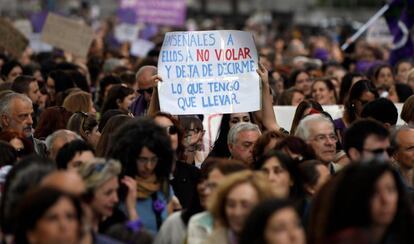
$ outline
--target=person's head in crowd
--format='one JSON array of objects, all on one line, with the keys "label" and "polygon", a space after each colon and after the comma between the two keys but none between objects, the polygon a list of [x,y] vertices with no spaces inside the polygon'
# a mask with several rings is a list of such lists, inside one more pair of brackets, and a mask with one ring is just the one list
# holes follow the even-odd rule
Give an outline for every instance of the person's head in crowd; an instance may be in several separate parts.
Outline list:
[{"label": "person's head in crowd", "polygon": [[221,224],[222,228],[224,228],[226,232],[230,232],[238,239],[241,233],[245,221],[251,210],[258,204],[263,201],[273,197],[273,193],[271,189],[271,186],[265,176],[260,172],[243,171],[241,172],[235,173],[228,176],[219,185],[209,204],[209,210],[216,222]]},{"label": "person's head in crowd", "polygon": [[307,115],[311,113],[313,113],[322,112],[323,110],[322,106],[319,103],[312,99],[309,99],[302,101],[296,108],[290,132],[291,135],[294,135],[297,127],[301,119]]},{"label": "person's head in crowd", "polygon": [[300,70],[300,69],[292,72],[289,78],[289,79],[291,86],[293,86],[297,89],[301,91],[302,91],[305,96],[310,96],[312,92],[311,85],[312,85],[312,81],[309,74],[304,70]]},{"label": "person's head in crowd", "polygon": [[305,193],[309,196],[313,197],[330,178],[331,176],[329,169],[323,162],[316,160],[308,160],[303,162],[298,165],[301,179],[302,179],[303,189]]},{"label": "person's head in crowd", "polygon": [[346,73],[342,80],[340,88],[338,104],[343,104],[352,86],[358,81],[362,79],[364,79],[364,77],[362,74],[358,73]]},{"label": "person's head in crowd", "polygon": [[81,72],[77,70],[70,70],[66,71],[73,81],[75,85],[83,91],[88,92],[90,92],[90,90],[88,82],[86,75]]},{"label": "person's head in crowd", "polygon": [[333,76],[332,77],[328,77],[329,81],[330,80],[334,87],[335,88],[336,102],[338,104],[339,97],[338,93],[339,95],[340,89],[340,81],[337,77]]},{"label": "person's head in crowd", "polygon": [[253,154],[255,161],[265,153],[271,150],[279,143],[284,139],[288,136],[287,135],[279,131],[265,131],[258,139],[255,144],[253,150]]},{"label": "person's head in crowd", "polygon": [[47,137],[45,141],[48,153],[48,157],[51,159],[55,160],[58,152],[65,144],[71,141],[78,139],[82,139],[79,135],[74,132],[70,130],[62,129],[61,129],[54,132]]},{"label": "person's head in crowd", "polygon": [[90,162],[94,159],[94,150],[89,144],[82,140],[74,140],[64,145],[58,152],[56,158],[57,169],[77,169],[83,164]]},{"label": "person's head in crowd", "polygon": [[106,75],[100,80],[99,85],[99,91],[97,103],[98,106],[102,106],[105,99],[111,87],[116,84],[121,84],[122,82],[120,78],[118,76],[114,75]]},{"label": "person's head in crowd", "polygon": [[409,125],[413,125],[414,123],[414,95],[412,95],[406,100],[402,108],[402,110],[400,116],[403,121]]},{"label": "person's head in crowd", "polygon": [[291,88],[284,90],[280,95],[278,99],[278,105],[285,105],[292,106],[296,106],[305,99],[305,96],[302,91],[294,87],[291,87]]},{"label": "person's head in crowd", "polygon": [[312,84],[312,96],[315,101],[322,105],[331,105],[336,104],[337,98],[335,87],[331,81],[332,80],[326,79],[316,79]]},{"label": "person's head in crowd", "polygon": [[254,160],[253,155],[253,151],[254,145],[260,136],[261,132],[258,126],[254,124],[250,123],[243,122],[237,124],[231,128],[228,134],[227,138],[227,142],[229,150],[231,154],[231,157],[235,159],[240,160],[246,164],[247,166],[252,167]]},{"label": "person's head in crowd", "polygon": [[413,68],[408,71],[406,81],[407,79],[407,83],[414,91],[414,68]]},{"label": "person's head in crowd", "polygon": [[[414,241],[413,234],[414,216],[403,185],[398,174],[388,162],[382,163],[375,161],[362,164],[353,164],[343,170],[336,178],[336,182],[330,181],[329,186],[322,188],[320,194],[317,195],[314,204],[324,202],[329,204],[323,206],[319,206],[319,211],[312,211],[309,225],[312,229],[318,229],[319,234],[314,240],[311,234],[309,236],[310,243],[324,243],[321,238],[327,238],[344,229],[351,227],[364,229],[372,239],[373,243],[411,243]],[[325,190],[331,191],[330,193]]]},{"label": "person's head in crowd", "polygon": [[135,98],[134,90],[124,85],[119,84],[121,85],[116,85],[112,86],[107,95],[105,99],[101,110],[101,114],[103,114],[107,111],[111,109],[119,109],[128,112],[131,105]]},{"label": "person's head in crowd", "polygon": [[312,147],[315,153],[316,159],[320,160],[327,164],[333,161],[335,157],[336,153],[336,143],[338,139],[335,133],[333,124],[331,120],[322,114],[313,114],[307,116],[301,120],[296,130],[295,135],[303,140]]},{"label": "person's head in crowd", "polygon": [[232,127],[238,123],[243,122],[251,122],[253,121],[252,114],[250,113],[234,113],[230,114],[223,114],[222,119],[220,123],[218,134],[212,150],[211,153],[212,154],[217,157],[229,157],[230,153],[227,144],[227,139],[228,133],[231,127]]},{"label": "person's head in crowd", "polygon": [[54,105],[56,101],[56,97],[58,94],[76,86],[71,78],[65,71],[61,70],[54,70],[49,73],[46,81],[48,94],[49,94],[49,103],[53,105]]},{"label": "person's head in crowd", "polygon": [[258,204],[250,213],[245,222],[240,238],[240,244],[249,244],[253,243],[274,244],[286,243],[297,244],[306,244],[306,239],[305,232],[302,226],[300,217],[294,205],[284,200],[276,199],[270,199]]},{"label": "person's head in crowd", "polygon": [[83,112],[75,112],[70,118],[67,124],[67,129],[72,131],[78,134],[79,135],[88,143],[95,149],[100,138],[101,134],[98,130],[98,123],[95,115],[88,114]]},{"label": "person's head in crowd", "polygon": [[107,156],[119,160],[122,165],[123,175],[129,176],[134,178],[138,178],[143,180],[156,179],[157,182],[164,183],[168,178],[170,176],[174,154],[171,145],[171,141],[164,129],[154,123],[153,119],[145,118],[138,118],[127,122],[117,130],[113,138],[114,143],[110,148]]},{"label": "person's head in crowd", "polygon": [[182,159],[186,159],[186,154],[192,154],[203,149],[203,137],[205,132],[202,121],[201,121],[199,117],[195,116],[180,116],[179,119],[180,126],[183,130],[184,135],[182,141],[182,143],[184,147],[184,155],[182,155]]},{"label": "person's head in crowd", "polygon": [[148,66],[142,66],[138,71],[136,74],[136,79],[138,83],[138,93],[142,96],[144,96],[146,102],[149,103],[152,95],[153,89],[156,84],[153,83],[151,77],[157,74],[157,69],[155,66],[151,66],[147,65]]},{"label": "person's head in crowd", "polygon": [[[14,165],[17,160],[19,155],[18,154],[14,147],[8,142],[6,141],[0,140],[0,169],[5,166],[10,165]],[[0,182],[0,184],[3,183],[5,182]]]},{"label": "person's head in crowd", "polygon": [[13,146],[16,151],[19,158],[34,153],[34,149],[33,145],[30,141],[30,140],[26,138],[23,134],[16,131],[11,130],[8,130],[0,132],[0,139],[9,143]]},{"label": "person's head in crowd", "polygon": [[31,76],[33,76],[38,82],[43,83],[44,81],[41,71],[41,66],[35,63],[31,63],[23,66],[23,71],[22,75]]},{"label": "person's head in crowd", "polygon": [[389,128],[396,125],[398,118],[398,111],[394,103],[389,100],[385,98],[379,98],[377,99],[372,101],[366,104],[363,109],[361,113],[361,117],[364,118],[371,118],[383,123],[386,128]]},{"label": "person's head in crowd", "polygon": [[302,183],[296,163],[288,156],[282,152],[273,150],[264,154],[255,164],[255,169],[261,171],[265,173],[272,187],[272,190],[275,196],[279,198],[286,198],[301,199],[303,196]]},{"label": "person's head in crowd", "polygon": [[352,162],[357,162],[371,160],[372,158],[376,158],[384,160],[388,160],[391,155],[388,154],[390,149],[389,131],[380,123],[372,119],[362,119],[356,121],[347,128],[344,135],[343,142],[344,151],[345,151]]},{"label": "person's head in crowd", "polygon": [[92,99],[92,95],[90,93],[82,91],[77,91],[71,93],[64,99],[62,107],[63,107],[68,111],[73,113],[80,112],[95,114],[96,112]]},{"label": "person's head in crowd", "polygon": [[86,164],[82,164],[78,171],[85,183],[86,187],[86,192],[83,194],[82,199],[88,205],[92,211],[92,225],[97,226],[102,221],[113,214],[113,210],[119,199],[117,191],[119,187],[118,176],[121,172],[121,165],[118,161],[110,159],[108,160],[101,158],[97,158],[93,161]]},{"label": "person's head in crowd", "polygon": [[395,83],[395,89],[399,100],[397,101],[400,103],[405,103],[406,100],[412,95],[413,95],[413,91],[411,87],[409,85],[401,83],[397,83],[396,85]]},{"label": "person's head in crowd", "polygon": [[387,90],[388,89],[392,86],[394,85],[394,77],[391,66],[387,64],[382,64],[375,67],[375,68],[373,76],[373,81],[375,85],[378,89],[383,89]]},{"label": "person's head in crowd", "polygon": [[118,109],[110,109],[105,112],[106,113],[100,114],[100,118],[98,127],[98,131],[102,133],[104,128],[106,124],[109,120],[110,119],[114,116],[119,115],[128,115],[128,112]]},{"label": "person's head in crowd", "polygon": [[55,106],[49,107],[42,111],[34,133],[34,137],[40,139],[44,139],[55,131],[66,128],[66,125],[72,115],[72,112],[67,111],[64,107]]},{"label": "person's head in crowd", "polygon": [[32,189],[39,184],[44,177],[56,169],[54,162],[40,157],[36,155],[32,155],[23,158],[15,164],[6,177],[1,199],[0,218],[1,228],[3,233],[8,234],[13,232],[13,227],[15,226],[16,220],[14,217],[17,211],[16,206],[20,203],[23,196],[28,190]]},{"label": "person's head in crowd", "polygon": [[407,84],[407,74],[409,71],[409,70],[413,68],[413,63],[411,60],[407,59],[403,59],[401,60],[395,64],[394,68],[395,72],[395,80],[399,83]]},{"label": "person's head in crowd", "polygon": [[165,130],[167,135],[169,136],[171,142],[171,146],[174,151],[175,152],[179,154],[183,152],[184,148],[182,143],[184,136],[184,132],[181,126],[180,125],[179,121],[170,114],[162,112],[159,112],[153,116],[154,122],[159,126]]},{"label": "person's head in crowd", "polygon": [[287,81],[287,77],[277,70],[273,70],[271,71],[270,72],[269,79],[269,83],[274,92],[278,93],[279,94],[283,92],[285,88],[285,82]]},{"label": "person's head in crowd", "polygon": [[48,187],[57,189],[73,195],[79,197],[83,195],[86,191],[86,186],[84,181],[77,171],[65,170],[57,170],[50,173],[44,177],[40,183],[40,187]]},{"label": "person's head in crowd", "polygon": [[13,82],[14,79],[23,73],[23,67],[18,61],[14,60],[10,60],[10,61],[4,63],[4,64],[1,68],[1,75],[5,82]]},{"label": "person's head in crowd", "polygon": [[63,243],[74,244],[80,242],[82,231],[82,209],[79,200],[68,194],[52,188],[37,188],[27,193],[18,207],[19,211],[16,217],[19,224],[16,226],[15,239],[15,243],[28,243],[32,244],[39,243]]},{"label": "person's head in crowd", "polygon": [[394,130],[391,136],[391,143],[393,151],[392,157],[404,180],[407,186],[413,186],[413,179],[410,177],[406,177],[408,172],[412,171],[414,164],[414,129],[408,126],[402,126]]},{"label": "person's head in crowd", "polygon": [[2,130],[14,130],[22,133],[27,137],[31,137],[33,134],[33,129],[32,127],[33,123],[32,116],[33,110],[33,106],[32,102],[29,97],[23,94],[15,93],[11,93],[6,95],[0,99],[0,110],[1,126]]},{"label": "person's head in crowd", "polygon": [[33,104],[38,104],[40,99],[41,94],[39,88],[37,80],[32,76],[21,75],[17,77],[13,80],[13,82],[11,88],[14,92],[24,94],[28,96],[31,100]]},{"label": "person's head in crowd", "polygon": [[360,117],[363,107],[368,103],[378,98],[379,95],[375,87],[371,81],[367,80],[359,80],[352,86],[347,97],[344,102],[344,117],[346,121],[350,124],[358,118]]},{"label": "person's head in crowd", "polygon": [[288,136],[280,141],[273,149],[282,151],[292,159],[298,161],[296,162],[301,162],[305,160],[315,159],[315,153],[312,147],[305,142],[305,141],[298,137],[294,136]]},{"label": "person's head in crowd", "polygon": [[120,76],[121,81],[134,91],[135,96],[138,89],[139,89],[139,85],[134,73],[130,71],[125,71],[127,72],[123,72]]},{"label": "person's head in crowd", "polygon": [[103,129],[97,145],[96,148],[96,156],[101,157],[105,157],[107,153],[109,148],[113,143],[112,136],[113,138],[113,136],[117,130],[119,128],[128,121],[133,119],[132,117],[124,114],[119,114],[110,118]]},{"label": "person's head in crowd", "polygon": [[108,236],[124,243],[133,244],[152,244],[154,240],[153,241],[154,238],[152,234],[147,231],[140,224],[134,224],[139,222],[129,222],[126,224],[122,223],[112,225],[104,234]]},{"label": "person's head in crowd", "polygon": [[201,166],[201,179],[205,179],[206,185],[204,191],[200,194],[200,202],[203,207],[206,208],[211,196],[213,195],[217,188],[226,177],[228,175],[248,169],[246,165],[237,160],[211,157],[205,160]]}]

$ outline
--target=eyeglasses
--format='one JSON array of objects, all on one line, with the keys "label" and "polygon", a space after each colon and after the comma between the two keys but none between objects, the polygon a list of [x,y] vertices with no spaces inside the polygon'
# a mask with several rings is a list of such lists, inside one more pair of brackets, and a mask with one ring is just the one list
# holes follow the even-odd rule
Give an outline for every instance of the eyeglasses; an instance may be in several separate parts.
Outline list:
[{"label": "eyeglasses", "polygon": [[339,141],[338,140],[338,137],[334,134],[330,134],[328,135],[318,135],[316,136],[312,139],[310,140],[313,140],[319,143],[322,143],[327,141],[328,140],[335,142]]},{"label": "eyeglasses", "polygon": [[196,134],[201,133],[199,132],[204,133],[205,133],[205,130],[204,130],[200,128],[195,128],[191,129],[187,129],[187,132],[194,132]]},{"label": "eyeglasses", "polygon": [[171,125],[171,126],[166,127],[166,130],[167,134],[172,135],[174,135],[178,133],[178,129],[175,125]]},{"label": "eyeglasses", "polygon": [[138,157],[136,161],[139,164],[147,164],[149,163],[153,165],[157,163],[158,161],[158,157],[147,158],[145,157]]},{"label": "eyeglasses", "polygon": [[142,95],[146,92],[148,94],[152,94],[153,90],[153,89],[151,86],[150,88],[144,89],[138,89],[137,92]]},{"label": "eyeglasses", "polygon": [[392,155],[394,151],[393,148],[389,147],[387,148],[369,149],[363,149],[363,150],[371,153],[375,155],[380,155],[384,153],[387,153],[389,156]]}]

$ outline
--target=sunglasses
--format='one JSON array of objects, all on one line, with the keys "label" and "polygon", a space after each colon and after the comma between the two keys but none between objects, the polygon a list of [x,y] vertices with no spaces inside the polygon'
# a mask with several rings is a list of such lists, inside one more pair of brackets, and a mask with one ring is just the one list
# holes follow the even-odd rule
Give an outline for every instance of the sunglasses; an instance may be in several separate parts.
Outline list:
[{"label": "sunglasses", "polygon": [[174,135],[178,133],[178,129],[175,125],[171,125],[171,126],[166,127],[167,134],[172,135]]},{"label": "sunglasses", "polygon": [[146,92],[148,94],[152,94],[153,90],[153,89],[151,86],[150,88],[144,89],[138,89],[137,92],[142,95]]}]

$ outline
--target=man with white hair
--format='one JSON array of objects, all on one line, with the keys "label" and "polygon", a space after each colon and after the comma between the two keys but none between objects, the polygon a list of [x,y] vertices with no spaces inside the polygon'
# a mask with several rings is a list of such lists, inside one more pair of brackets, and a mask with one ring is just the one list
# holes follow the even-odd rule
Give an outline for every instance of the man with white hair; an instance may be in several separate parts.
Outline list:
[{"label": "man with white hair", "polygon": [[228,133],[227,142],[231,156],[234,159],[240,160],[249,167],[251,167],[254,161],[253,154],[253,149],[254,145],[261,134],[259,127],[256,124],[241,122],[232,127]]},{"label": "man with white hair", "polygon": [[49,158],[55,160],[58,152],[64,145],[76,139],[81,140],[83,139],[79,136],[79,135],[72,131],[64,129],[62,129],[56,131],[50,135],[46,138],[46,144]]},{"label": "man with white hair", "polygon": [[337,165],[333,164],[336,154],[336,143],[338,139],[335,133],[333,124],[329,118],[322,114],[313,114],[307,116],[301,120],[296,130],[295,136],[299,137],[305,141],[309,145],[313,148],[316,158],[321,161],[330,166],[332,172],[336,172],[338,169]]},{"label": "man with white hair", "polygon": [[26,137],[33,142],[34,148],[36,153],[40,156],[46,156],[46,148],[43,142],[34,138],[33,135],[33,121],[32,117],[33,111],[33,104],[31,99],[26,95],[13,92],[6,95],[0,99],[0,124],[3,131],[10,130],[16,131],[23,134]]}]

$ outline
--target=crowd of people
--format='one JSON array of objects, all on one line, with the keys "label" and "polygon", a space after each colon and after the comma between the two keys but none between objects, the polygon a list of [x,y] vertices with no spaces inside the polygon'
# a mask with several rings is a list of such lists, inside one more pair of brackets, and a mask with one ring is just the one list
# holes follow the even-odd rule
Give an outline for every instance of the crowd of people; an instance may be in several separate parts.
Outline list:
[{"label": "crowd of people", "polygon": [[[4,50],[0,55],[0,184],[1,188],[0,215],[1,240],[5,243],[152,243],[160,244],[235,243],[299,244],[348,243],[414,243],[414,170],[414,60],[404,59],[392,66],[387,62],[391,49],[358,40],[347,53],[342,52],[334,41],[325,35],[302,36],[296,31],[283,36],[248,21],[244,29],[256,35],[260,60],[257,71],[261,81],[261,110],[223,115],[212,148],[205,147],[204,115],[174,115],[160,110],[157,84],[166,78],[157,74],[157,61],[165,29],[151,37],[156,46],[143,58],[133,57],[128,53],[129,44],[114,45],[110,25],[103,25],[95,37],[86,60],[58,50],[45,53],[32,53],[29,48],[19,57],[14,57]],[[275,105],[297,106],[291,128],[280,128],[273,109]],[[334,104],[344,105],[343,117],[335,120],[321,106]],[[395,103],[404,103],[400,116],[407,124],[397,127],[398,112]]]}]

